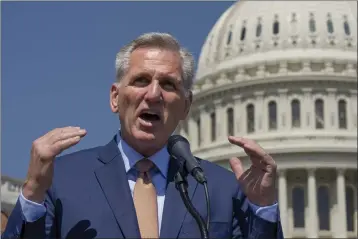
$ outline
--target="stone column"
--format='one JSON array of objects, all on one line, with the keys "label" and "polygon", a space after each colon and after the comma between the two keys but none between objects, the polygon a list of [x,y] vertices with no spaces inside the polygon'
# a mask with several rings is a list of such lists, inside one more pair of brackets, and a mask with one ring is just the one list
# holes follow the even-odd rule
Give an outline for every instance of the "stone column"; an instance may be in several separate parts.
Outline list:
[{"label": "stone column", "polygon": [[290,103],[288,100],[287,95],[288,89],[278,89],[279,96],[279,100],[277,103],[277,130],[283,131],[287,131],[290,127],[291,129],[291,114]]},{"label": "stone column", "polygon": [[336,227],[337,231],[336,238],[346,238],[347,236],[347,224],[346,217],[347,219],[346,204],[346,197],[345,182],[344,169],[338,169],[337,172],[337,206],[338,204],[337,211],[337,216],[334,222],[339,224],[340,225]]},{"label": "stone column", "polygon": [[314,129],[315,127],[315,120],[314,103],[312,100],[311,94],[312,90],[311,88],[303,88],[302,90],[304,93],[304,101],[301,107],[300,106],[302,118],[301,127],[305,129]]},{"label": "stone column", "polygon": [[245,116],[245,110],[241,102],[241,97],[240,95],[236,95],[233,97],[234,101],[234,135],[237,136],[242,136],[243,134],[244,125],[243,124],[243,120]]},{"label": "stone column", "polygon": [[308,169],[308,219],[310,219],[306,222],[307,230],[307,237],[310,238],[318,238],[318,224],[317,203],[317,190],[315,174],[315,169]]},{"label": "stone column", "polygon": [[288,237],[288,215],[287,194],[287,190],[286,171],[284,170],[280,170],[279,173],[279,186],[279,201],[280,215],[283,231],[284,236]]},{"label": "stone column", "polygon": [[348,129],[350,129],[356,131],[357,125],[357,90],[355,89],[351,90],[350,91],[351,99],[349,103],[347,101],[347,106],[349,105],[351,107],[347,107],[347,118]]},{"label": "stone column", "polygon": [[215,106],[216,122],[216,140],[217,142],[224,141],[226,138],[227,127],[226,114],[226,110],[222,103],[222,100],[217,100],[215,101],[214,102]]},{"label": "stone column", "polygon": [[211,126],[210,123],[210,117],[206,107],[204,106],[200,106],[199,109],[200,113],[201,129],[201,139],[202,145],[206,146],[211,143],[210,132],[210,130],[209,130]]},{"label": "stone column", "polygon": [[264,127],[263,126],[268,124],[268,120],[266,116],[267,114],[268,108],[264,106],[263,97],[264,93],[263,91],[259,91],[254,93],[255,97],[255,105],[254,103],[255,108],[254,113],[255,111],[255,119],[254,117],[255,123],[255,133],[260,133],[262,132]]},{"label": "stone column", "polygon": [[189,131],[188,133],[190,141],[191,146],[193,149],[197,149],[198,147],[198,139],[199,135],[197,134],[198,130],[197,128],[196,119],[191,115],[190,117],[189,115],[188,125]]},{"label": "stone column", "polygon": [[328,96],[326,102],[325,100],[324,108],[325,116],[324,114],[325,120],[325,128],[328,129],[334,129],[334,130],[338,129],[339,122],[338,113],[338,105],[336,99],[336,93],[337,89],[333,88],[327,88]]}]

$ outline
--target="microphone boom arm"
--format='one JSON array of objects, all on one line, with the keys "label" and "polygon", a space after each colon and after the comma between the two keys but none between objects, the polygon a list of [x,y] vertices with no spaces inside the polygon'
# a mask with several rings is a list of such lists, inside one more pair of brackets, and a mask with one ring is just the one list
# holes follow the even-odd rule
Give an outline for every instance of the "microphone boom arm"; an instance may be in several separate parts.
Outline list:
[{"label": "microphone boom arm", "polygon": [[185,177],[184,178],[180,171],[179,170],[175,176],[175,183],[176,187],[179,191],[182,199],[187,209],[194,218],[198,225],[201,234],[201,238],[205,239],[209,239],[209,235],[208,230],[203,219],[193,205],[188,195],[188,191],[187,190],[188,184]]}]

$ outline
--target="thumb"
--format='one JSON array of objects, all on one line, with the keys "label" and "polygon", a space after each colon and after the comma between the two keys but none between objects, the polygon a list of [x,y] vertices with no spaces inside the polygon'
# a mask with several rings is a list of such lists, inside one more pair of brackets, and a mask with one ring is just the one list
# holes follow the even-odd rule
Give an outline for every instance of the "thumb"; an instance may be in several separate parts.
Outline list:
[{"label": "thumb", "polygon": [[234,157],[232,158],[231,158],[229,162],[233,172],[235,173],[237,179],[239,180],[239,179],[244,172],[244,171],[241,160],[239,158],[235,157]]}]

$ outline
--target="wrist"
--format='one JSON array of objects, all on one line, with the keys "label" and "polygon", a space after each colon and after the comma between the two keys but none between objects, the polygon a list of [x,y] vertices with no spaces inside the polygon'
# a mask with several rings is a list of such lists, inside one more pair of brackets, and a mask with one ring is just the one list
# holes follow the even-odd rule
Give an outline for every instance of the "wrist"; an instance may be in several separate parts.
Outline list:
[{"label": "wrist", "polygon": [[33,202],[39,203],[39,204],[43,202],[45,198],[46,190],[47,189],[42,188],[40,184],[37,182],[33,180],[28,180],[30,179],[26,180],[24,184],[23,183],[22,192],[23,196],[28,200],[32,201]]}]

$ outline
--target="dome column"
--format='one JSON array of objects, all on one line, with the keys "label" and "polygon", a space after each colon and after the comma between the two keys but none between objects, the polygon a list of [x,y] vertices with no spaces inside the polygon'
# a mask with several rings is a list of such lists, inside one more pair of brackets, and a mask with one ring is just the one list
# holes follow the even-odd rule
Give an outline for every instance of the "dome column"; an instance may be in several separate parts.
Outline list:
[{"label": "dome column", "polygon": [[350,89],[351,100],[348,104],[349,107],[347,107],[347,117],[348,129],[355,130],[356,130],[357,126],[357,90],[355,89],[351,90]]},{"label": "dome column", "polygon": [[254,93],[254,94],[256,98],[255,99],[255,123],[255,133],[262,133],[264,124],[265,125],[268,125],[268,113],[266,108],[265,110],[263,99],[264,91],[258,91]]},{"label": "dome column", "polygon": [[281,170],[277,173],[279,173],[279,177],[278,182],[279,189],[278,191],[279,193],[278,198],[279,196],[279,201],[280,215],[283,232],[284,236],[288,236],[288,217],[287,210],[288,212],[287,193],[287,185],[286,174],[286,170]]},{"label": "dome column", "polygon": [[240,95],[236,95],[233,97],[234,103],[234,128],[235,136],[243,136],[244,124],[243,119],[244,121],[244,116],[245,108],[243,104],[241,102],[241,97]]},{"label": "dome column", "polygon": [[336,99],[336,93],[337,89],[333,88],[329,88],[327,89],[326,89],[328,94],[327,101],[327,102],[325,105],[325,109],[327,113],[325,116],[327,120],[327,124],[326,125],[327,129],[338,129],[338,122],[339,120],[337,116],[338,116],[338,110],[337,112],[338,105]]},{"label": "dome column", "polygon": [[203,105],[202,104],[199,108],[200,114],[201,127],[200,131],[202,135],[201,136],[201,140],[203,145],[206,146],[210,144],[211,142],[210,134],[211,130],[210,122],[210,118],[208,110],[208,107],[206,107]]},{"label": "dome column", "polygon": [[199,137],[198,132],[197,123],[194,117],[192,116],[191,115],[188,121],[189,134],[190,142],[192,149],[197,149],[198,147]]},{"label": "dome column", "polygon": [[216,112],[215,110],[216,122],[216,141],[220,142],[223,141],[228,141],[226,140],[227,132],[227,128],[226,111],[225,106],[224,108],[222,100],[217,100],[215,101],[214,101]]},{"label": "dome column", "polygon": [[318,224],[317,203],[317,189],[316,180],[315,169],[308,169],[308,214],[305,220],[306,221],[307,237],[310,238],[318,238]]},{"label": "dome column", "polygon": [[289,89],[280,89],[278,90],[279,96],[279,102],[277,102],[277,129],[281,131],[286,131],[289,129],[291,120],[290,122],[291,117],[288,117],[291,112],[290,107],[290,102],[288,102],[287,94],[288,90]]},{"label": "dome column", "polygon": [[303,88],[302,90],[304,94],[303,106],[301,107],[303,119],[302,125],[304,129],[309,130],[313,130],[314,128],[314,122],[315,115],[314,108],[314,104],[313,104],[311,95],[312,89],[310,88]]},{"label": "dome column", "polygon": [[334,224],[338,225],[336,228],[336,233],[338,233],[334,236],[337,238],[346,238],[347,236],[347,222],[346,201],[345,180],[344,169],[338,169],[337,172],[337,180],[336,178],[337,186],[337,203],[338,207],[337,208],[338,210],[337,217],[334,218]]}]

